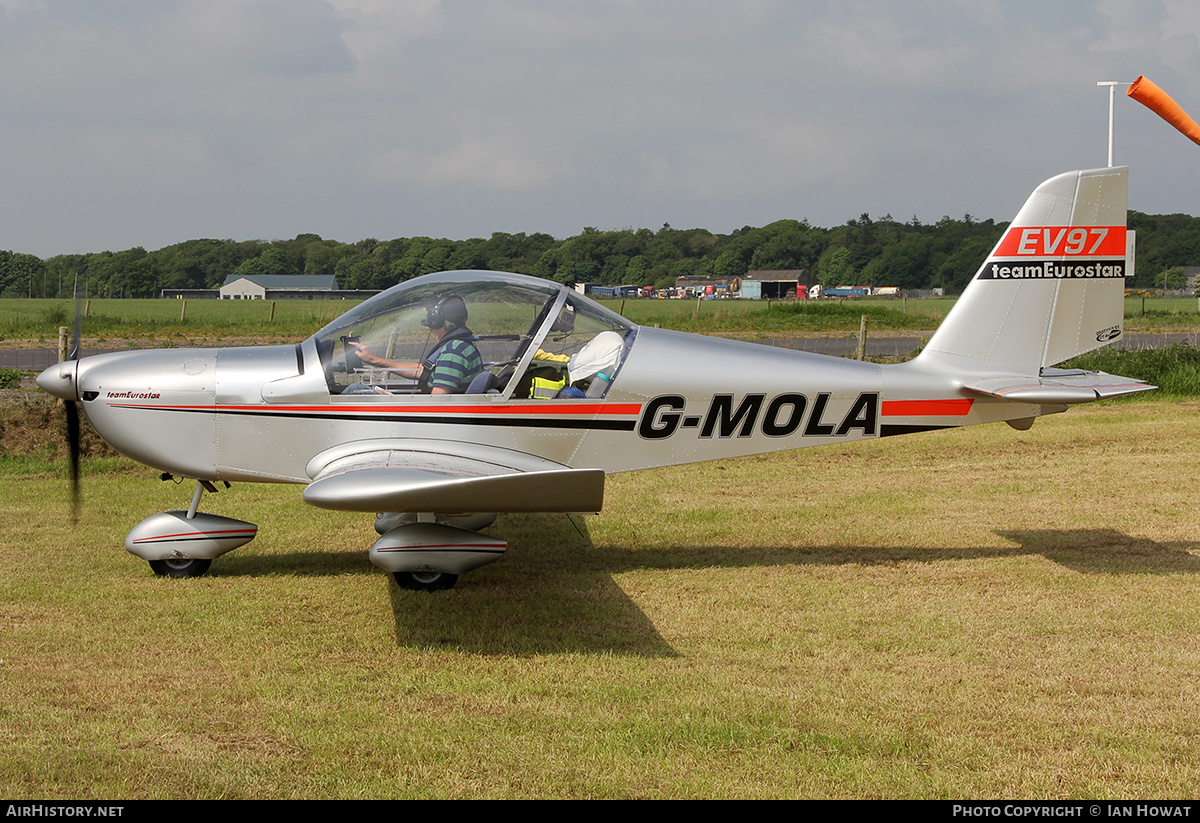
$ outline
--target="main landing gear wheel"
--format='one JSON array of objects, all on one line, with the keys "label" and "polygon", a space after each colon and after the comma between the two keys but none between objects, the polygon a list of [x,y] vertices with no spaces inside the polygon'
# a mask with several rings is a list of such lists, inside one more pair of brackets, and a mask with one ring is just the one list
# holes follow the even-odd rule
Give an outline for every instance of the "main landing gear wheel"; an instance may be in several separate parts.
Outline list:
[{"label": "main landing gear wheel", "polygon": [[171,558],[159,560],[148,561],[151,568],[155,574],[159,576],[175,578],[196,577],[204,575],[211,565],[212,560],[191,558]]},{"label": "main landing gear wheel", "polygon": [[458,575],[445,573],[429,572],[393,572],[393,576],[398,586],[402,589],[420,591],[435,591],[448,589],[454,586],[458,579]]}]

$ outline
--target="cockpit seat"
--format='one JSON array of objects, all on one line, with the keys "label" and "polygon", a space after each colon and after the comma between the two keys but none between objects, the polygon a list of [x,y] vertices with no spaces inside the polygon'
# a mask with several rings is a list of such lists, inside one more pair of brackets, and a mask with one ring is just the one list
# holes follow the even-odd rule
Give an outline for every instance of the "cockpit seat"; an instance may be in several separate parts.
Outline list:
[{"label": "cockpit seat", "polygon": [[464,394],[484,394],[497,392],[499,388],[499,382],[495,374],[489,369],[486,368],[472,379]]}]

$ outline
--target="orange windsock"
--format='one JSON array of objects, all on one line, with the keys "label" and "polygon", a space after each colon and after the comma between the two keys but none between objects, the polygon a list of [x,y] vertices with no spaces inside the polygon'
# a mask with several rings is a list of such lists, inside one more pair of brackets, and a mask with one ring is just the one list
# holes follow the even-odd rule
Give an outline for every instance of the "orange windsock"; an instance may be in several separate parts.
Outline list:
[{"label": "orange windsock", "polygon": [[1151,81],[1143,76],[1139,76],[1131,85],[1127,91],[1127,95],[1148,107],[1194,142],[1200,145],[1200,126],[1167,94]]}]

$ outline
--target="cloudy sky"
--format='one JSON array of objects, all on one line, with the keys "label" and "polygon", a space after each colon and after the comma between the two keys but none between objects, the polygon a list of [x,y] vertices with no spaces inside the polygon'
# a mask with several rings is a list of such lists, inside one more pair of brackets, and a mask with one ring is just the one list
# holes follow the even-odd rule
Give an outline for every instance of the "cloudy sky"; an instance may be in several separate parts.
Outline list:
[{"label": "cloudy sky", "polygon": [[[1108,94],[1095,83],[1148,76],[1200,118],[1200,5],[1191,0],[883,1],[737,0],[588,0],[0,0],[0,248],[41,255],[138,247],[153,249],[192,238],[279,239],[310,231],[343,241],[420,235],[463,238],[503,231],[573,235],[585,227],[706,227],[718,233],[789,217],[831,227],[864,213],[933,222],[944,214],[1008,220],[1035,184],[1057,172],[1107,163]],[[1200,150],[1120,91],[1116,111],[1116,162],[1131,165],[1131,207],[1154,213],[1200,213]]]}]

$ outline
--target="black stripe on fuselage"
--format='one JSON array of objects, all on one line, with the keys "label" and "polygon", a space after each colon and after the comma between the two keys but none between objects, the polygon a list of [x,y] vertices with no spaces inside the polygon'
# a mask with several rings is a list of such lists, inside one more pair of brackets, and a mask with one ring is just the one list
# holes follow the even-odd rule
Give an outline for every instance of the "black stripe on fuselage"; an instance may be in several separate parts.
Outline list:
[{"label": "black stripe on fuselage", "polygon": [[940,430],[950,428],[957,428],[957,426],[935,425],[915,425],[893,424],[882,424],[880,428],[880,437],[886,437],[898,435],[917,433]]},{"label": "black stripe on fuselage", "polygon": [[363,415],[347,413],[320,413],[219,409],[185,409],[165,407],[136,407],[160,411],[259,417],[368,422],[410,423],[427,423],[439,425],[469,425],[621,431],[634,431],[637,422],[629,420],[594,420],[514,417],[506,415],[451,416],[418,416],[379,414]]}]

